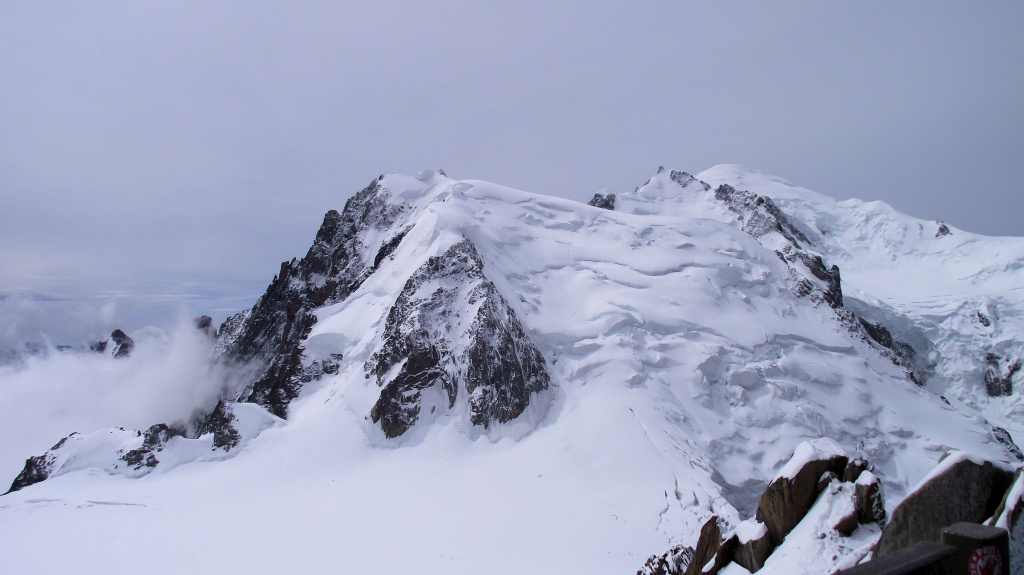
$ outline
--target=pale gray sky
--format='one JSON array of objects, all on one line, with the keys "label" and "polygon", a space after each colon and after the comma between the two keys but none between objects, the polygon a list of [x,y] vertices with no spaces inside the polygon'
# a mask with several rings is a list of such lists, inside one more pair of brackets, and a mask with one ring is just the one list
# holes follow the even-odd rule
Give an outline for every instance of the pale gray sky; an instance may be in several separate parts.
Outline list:
[{"label": "pale gray sky", "polygon": [[0,5],[0,291],[7,331],[43,329],[66,339],[82,329],[136,328],[180,315],[224,314],[251,306],[284,260],[304,254],[326,210],[336,208],[380,173],[442,167],[453,177],[483,179],[526,190],[584,200],[600,189],[622,192],[643,183],[659,165],[696,172],[720,163],[742,163],[837,198],[881,199],[907,213],[990,235],[1024,235],[1024,33],[1023,2],[664,2],[169,2],[5,2]]}]

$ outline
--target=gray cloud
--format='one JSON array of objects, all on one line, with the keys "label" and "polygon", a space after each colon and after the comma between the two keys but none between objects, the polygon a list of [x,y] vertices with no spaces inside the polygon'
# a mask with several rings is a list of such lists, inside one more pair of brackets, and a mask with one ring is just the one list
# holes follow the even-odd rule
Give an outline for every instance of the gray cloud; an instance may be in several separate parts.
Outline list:
[{"label": "gray cloud", "polygon": [[303,3],[302,7],[252,2],[76,3],[57,6],[25,1],[0,8],[0,293],[41,293],[84,302],[118,301],[118,321],[139,324],[180,313],[220,312],[251,303],[277,270],[279,262],[304,253],[326,209],[336,208],[379,173],[444,167],[452,177],[484,179],[527,190],[584,200],[600,188],[618,192],[640,185],[659,164],[696,172],[718,163],[744,163],[838,198],[883,199],[904,212],[992,235],[1024,235],[1021,154],[1024,142],[1024,75],[1019,73],[1024,41],[1015,27],[1024,14],[1021,3],[894,5],[888,2],[661,5],[521,2],[499,7],[470,2]]}]

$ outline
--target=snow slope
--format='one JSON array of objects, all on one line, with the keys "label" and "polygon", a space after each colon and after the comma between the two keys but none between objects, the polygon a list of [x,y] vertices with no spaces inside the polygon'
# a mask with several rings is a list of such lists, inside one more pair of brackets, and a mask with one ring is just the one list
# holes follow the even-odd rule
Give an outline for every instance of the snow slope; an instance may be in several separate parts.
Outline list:
[{"label": "snow slope", "polygon": [[[511,573],[542,572],[633,573],[651,556],[680,541],[692,545],[703,521],[717,513],[732,528],[751,515],[757,497],[805,439],[828,437],[849,454],[873,461],[890,509],[951,449],[1007,461],[1010,456],[978,413],[1015,431],[1020,428],[1018,388],[1007,398],[985,398],[975,356],[963,351],[981,334],[951,331],[975,309],[948,300],[987,301],[999,335],[985,339],[1000,353],[1015,353],[1019,267],[998,263],[1021,253],[1021,240],[983,238],[958,231],[932,239],[914,221],[883,206],[834,201],[749,170],[723,165],[697,176],[661,171],[637,191],[619,196],[614,211],[431,172],[382,178],[379,185],[401,216],[361,237],[362,260],[371,261],[388,239],[403,234],[399,242],[343,300],[321,307],[303,346],[303,364],[339,357],[336,371],[304,384],[283,422],[257,428],[233,455],[176,460],[136,479],[104,471],[103,463],[67,467],[67,472],[0,498],[0,568],[9,572],[139,572],[215,571],[229,573],[325,572]],[[388,437],[371,415],[382,391],[367,365],[384,344],[389,315],[417,270],[467,239],[475,248],[484,274],[541,354],[551,382],[515,420],[475,425],[465,403],[447,401],[439,385],[422,390],[420,416],[404,435]],[[881,321],[924,350],[935,365],[925,389],[915,385],[885,351],[868,339],[848,310],[832,308],[807,263],[816,256],[840,266],[849,309]],[[718,183],[771,197],[804,237],[794,249],[790,230],[754,225],[714,197]],[[446,344],[456,349],[474,303],[440,309],[436,330],[454,334]],[[913,269],[937,278],[920,287],[897,274]],[[935,242],[960,243],[945,251]],[[859,546],[875,535],[860,532]],[[820,516],[834,513],[822,502]]]},{"label": "snow slope", "polygon": [[777,178],[737,165],[718,165],[697,176],[713,186],[725,183],[771,197],[843,271],[843,287],[851,309],[877,320],[884,320],[894,334],[921,349],[934,366],[934,377],[929,378],[928,387],[967,413],[978,413],[995,425],[1006,428],[1016,437],[1024,437],[1024,374],[1016,373],[1014,392],[1007,397],[989,397],[985,390],[984,374],[989,366],[988,353],[999,357],[1001,375],[1005,376],[1009,366],[1024,356],[1024,238],[979,236],[938,222],[920,220],[902,214],[883,202],[837,201]]}]

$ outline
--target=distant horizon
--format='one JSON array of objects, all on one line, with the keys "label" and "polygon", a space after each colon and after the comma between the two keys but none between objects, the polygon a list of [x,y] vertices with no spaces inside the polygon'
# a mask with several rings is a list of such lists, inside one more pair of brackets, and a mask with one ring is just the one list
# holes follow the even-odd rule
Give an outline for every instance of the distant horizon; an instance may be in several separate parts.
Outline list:
[{"label": "distant horizon", "polygon": [[[231,292],[225,289],[203,293],[190,292],[142,293],[100,291],[94,292],[53,291],[0,293],[0,316],[8,320],[7,334],[0,332],[0,346],[16,347],[22,343],[43,343],[48,340],[51,345],[81,345],[107,337],[113,329],[122,329],[130,334],[152,328],[170,331],[203,315],[210,316],[218,328],[230,316],[250,309],[264,292],[279,268],[280,262],[248,282],[248,290],[241,289]],[[679,170],[695,176],[718,166],[738,166],[776,178],[781,178],[800,188],[808,188],[781,175],[767,173],[754,167],[722,162],[699,171]],[[309,244],[281,262],[302,257],[308,249],[322,220],[322,215],[315,225],[305,231]],[[337,205],[327,210],[341,210],[348,198],[359,190],[354,190]],[[605,188],[594,193],[630,193],[633,189],[616,191]],[[657,174],[658,168],[680,170],[671,166],[654,166],[650,175]],[[18,332],[18,323],[28,324],[27,331]],[[564,198],[584,203],[588,198]],[[832,198],[837,201],[856,200],[861,198]],[[444,170],[443,167],[418,171]],[[942,220],[936,220],[954,227],[958,227]],[[464,178],[471,181],[479,178]],[[636,188],[645,182],[639,181]],[[913,214],[904,214],[917,219]]]}]

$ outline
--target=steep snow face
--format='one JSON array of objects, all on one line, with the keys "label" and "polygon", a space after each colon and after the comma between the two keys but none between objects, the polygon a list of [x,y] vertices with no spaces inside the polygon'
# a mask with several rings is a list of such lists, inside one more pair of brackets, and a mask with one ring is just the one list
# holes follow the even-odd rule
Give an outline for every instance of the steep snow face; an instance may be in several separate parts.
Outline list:
[{"label": "steep snow face", "polygon": [[[73,468],[0,499],[0,540],[14,543],[13,566],[59,572],[61,559],[40,551],[55,525],[85,518],[97,529],[135,527],[119,545],[90,536],[82,543],[121,554],[125,573],[152,559],[159,542],[187,530],[189,554],[162,554],[159,564],[172,573],[200,563],[204,568],[264,572],[286,570],[299,555],[312,572],[381,570],[382,557],[392,558],[385,571],[468,573],[577,572],[630,573],[675,543],[692,544],[706,519],[716,513],[730,530],[752,514],[759,495],[803,441],[825,437],[848,454],[874,462],[891,509],[946,451],[960,449],[995,459],[1011,457],[985,422],[957,411],[914,382],[882,344],[883,332],[866,333],[854,312],[932,354],[927,333],[893,304],[847,283],[852,251],[832,253],[834,241],[810,223],[812,203],[828,200],[799,190],[776,197],[753,176],[717,178],[663,170],[637,190],[595,207],[475,181],[456,181],[436,172],[380,178],[327,218],[306,258],[286,263],[260,303],[222,326],[220,348],[252,371],[239,370],[232,397],[263,406],[288,419],[258,418],[224,462],[164,465],[160,450],[149,450],[158,462],[141,481],[109,476],[110,453],[146,448],[146,437],[129,433],[94,453],[104,453],[90,469]],[[165,439],[164,450],[198,445],[220,458],[215,433]],[[245,517],[215,528],[195,524],[195,516]],[[815,512],[825,522],[847,501],[838,495]],[[132,504],[119,512],[94,510],[96,501]],[[243,557],[225,557],[224,546],[257,550]],[[100,569],[101,562],[81,557],[80,570]]]},{"label": "steep snow face", "polygon": [[1010,430],[1016,439],[1024,435],[1024,375],[1019,369],[1024,352],[1024,238],[979,236],[939,222],[921,220],[906,216],[882,202],[837,201],[774,177],[740,166],[722,164],[697,175],[712,186],[725,184],[770,197],[802,230],[826,258],[841,268],[847,307],[866,319],[886,325],[894,336],[914,346],[931,365],[933,372],[927,379],[928,388],[967,413],[980,414],[995,425]]}]

